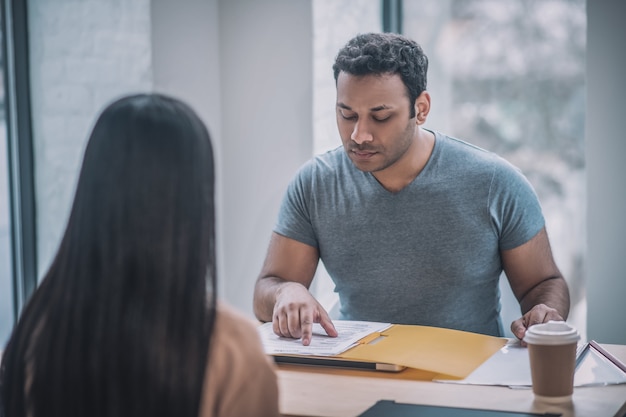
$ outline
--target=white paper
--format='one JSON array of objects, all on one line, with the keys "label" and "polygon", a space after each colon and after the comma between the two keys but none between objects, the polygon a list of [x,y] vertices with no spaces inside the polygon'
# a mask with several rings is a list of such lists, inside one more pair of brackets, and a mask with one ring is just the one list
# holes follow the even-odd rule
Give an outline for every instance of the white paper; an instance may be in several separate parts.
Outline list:
[{"label": "white paper", "polygon": [[[527,347],[522,347],[518,340],[512,340],[503,347],[475,370],[466,378],[462,380],[440,380],[436,382],[482,385],[499,385],[514,388],[530,388],[532,384],[531,378],[529,357]],[[619,384],[626,383],[626,374],[616,366],[593,349],[587,349],[575,373],[574,380],[574,387]],[[579,351],[583,351],[584,345],[580,345]]]},{"label": "white paper", "polygon": [[275,334],[271,322],[265,323],[258,328],[265,352],[268,354],[283,354],[306,355],[329,356],[337,355],[352,347],[362,338],[372,333],[382,331],[390,326],[390,323],[340,320],[334,320],[333,323],[338,333],[338,337],[329,337],[320,324],[316,323],[313,326],[313,335],[309,346],[303,346],[301,339],[297,339],[282,337]]},{"label": "white paper", "polygon": [[608,359],[594,349],[591,348],[586,350],[581,362],[576,370],[574,386],[591,386],[604,385],[621,384],[626,383],[626,373]]}]

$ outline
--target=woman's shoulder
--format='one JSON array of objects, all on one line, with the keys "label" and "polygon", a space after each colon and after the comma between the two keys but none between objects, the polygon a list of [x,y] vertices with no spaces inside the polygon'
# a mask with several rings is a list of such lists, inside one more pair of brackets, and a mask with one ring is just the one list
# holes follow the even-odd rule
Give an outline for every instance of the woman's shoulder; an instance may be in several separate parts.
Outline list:
[{"label": "woman's shoulder", "polygon": [[262,352],[262,348],[258,331],[258,325],[253,318],[249,317],[223,301],[218,301],[216,308],[215,327],[213,333],[212,339],[215,340],[213,348],[220,350],[219,345],[226,347],[229,354],[233,354],[238,351],[241,354],[258,354]]},{"label": "woman's shoulder", "polygon": [[[223,302],[218,302],[216,309],[215,326],[212,334],[210,350],[201,416],[234,416],[255,415],[260,417],[271,416],[278,416],[278,394],[277,379],[273,362],[264,352],[258,331],[258,325],[255,320]],[[243,392],[246,396],[246,401],[242,401]]]}]

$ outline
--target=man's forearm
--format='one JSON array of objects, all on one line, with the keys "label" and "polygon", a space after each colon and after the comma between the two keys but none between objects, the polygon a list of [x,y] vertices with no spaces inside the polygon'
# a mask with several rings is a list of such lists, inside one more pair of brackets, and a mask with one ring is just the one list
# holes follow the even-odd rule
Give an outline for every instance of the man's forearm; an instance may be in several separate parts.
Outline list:
[{"label": "man's forearm", "polygon": [[570,306],[569,290],[566,281],[560,276],[545,280],[530,290],[520,301],[520,305],[523,315],[536,305],[540,304],[544,304],[557,310],[565,321],[568,317]]},{"label": "man's forearm", "polygon": [[267,277],[258,280],[255,285],[253,305],[255,315],[260,321],[267,322],[272,321],[272,316],[276,298],[276,293],[280,287],[285,281],[279,278],[273,277]]}]

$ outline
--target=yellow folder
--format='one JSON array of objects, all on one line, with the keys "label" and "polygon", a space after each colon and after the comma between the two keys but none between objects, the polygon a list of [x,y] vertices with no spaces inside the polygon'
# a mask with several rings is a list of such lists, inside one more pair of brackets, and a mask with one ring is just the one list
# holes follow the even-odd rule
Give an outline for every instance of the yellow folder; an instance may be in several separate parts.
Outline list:
[{"label": "yellow folder", "polygon": [[358,345],[337,356],[338,357],[355,360],[390,363],[430,372],[435,374],[437,378],[454,379],[463,379],[506,344],[507,339],[463,331],[425,326],[396,324],[381,332],[371,334],[360,340]]}]

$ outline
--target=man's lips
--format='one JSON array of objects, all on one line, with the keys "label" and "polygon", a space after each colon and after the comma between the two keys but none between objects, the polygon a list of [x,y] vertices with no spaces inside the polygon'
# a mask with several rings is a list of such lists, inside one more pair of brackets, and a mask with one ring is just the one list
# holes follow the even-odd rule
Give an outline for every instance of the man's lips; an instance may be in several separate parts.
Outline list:
[{"label": "man's lips", "polygon": [[353,154],[353,155],[360,159],[366,159],[370,158],[377,153],[376,151],[372,150],[366,150],[368,149],[362,150],[354,148],[349,151]]}]

